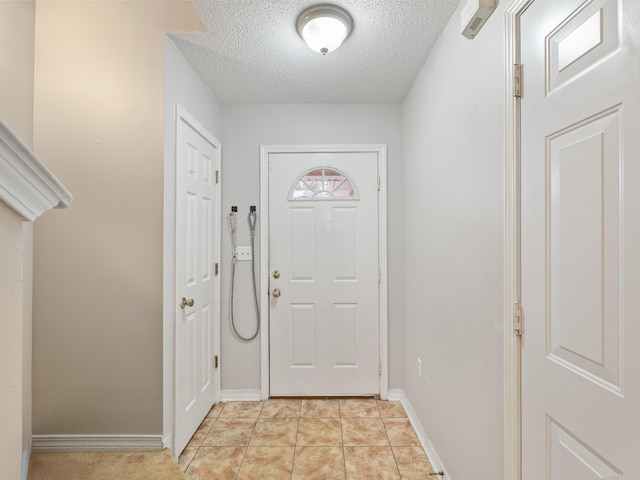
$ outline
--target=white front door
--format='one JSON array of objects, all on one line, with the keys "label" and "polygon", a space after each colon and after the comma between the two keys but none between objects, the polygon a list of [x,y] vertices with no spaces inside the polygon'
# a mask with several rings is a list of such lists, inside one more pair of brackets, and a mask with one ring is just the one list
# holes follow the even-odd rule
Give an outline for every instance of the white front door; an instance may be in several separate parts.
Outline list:
[{"label": "white front door", "polygon": [[380,390],[379,283],[378,198],[379,161],[377,152],[329,153],[271,153],[268,158],[269,178],[269,205],[270,343],[270,390],[272,395],[357,395],[378,394]]},{"label": "white front door", "polygon": [[179,454],[185,446],[219,396],[219,384],[214,362],[219,334],[219,279],[216,264],[219,258],[220,234],[220,189],[217,181],[220,164],[220,144],[183,110],[179,109],[177,131],[176,204],[176,317],[175,386],[176,390],[175,453]]},{"label": "white front door", "polygon": [[551,480],[640,479],[640,234],[640,2],[636,0],[535,0],[521,16],[521,54],[523,67],[521,169],[522,306],[524,314],[524,334],[522,342],[522,480]]}]

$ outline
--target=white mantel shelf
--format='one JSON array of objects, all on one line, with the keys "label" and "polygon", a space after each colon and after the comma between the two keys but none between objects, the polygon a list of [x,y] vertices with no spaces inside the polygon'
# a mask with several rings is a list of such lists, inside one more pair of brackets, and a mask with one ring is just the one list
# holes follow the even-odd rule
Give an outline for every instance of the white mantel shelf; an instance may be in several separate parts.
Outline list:
[{"label": "white mantel shelf", "polygon": [[66,208],[71,204],[72,196],[66,188],[59,181],[32,153],[4,123],[0,120],[0,199],[26,220],[33,221],[47,211],[54,208]]}]

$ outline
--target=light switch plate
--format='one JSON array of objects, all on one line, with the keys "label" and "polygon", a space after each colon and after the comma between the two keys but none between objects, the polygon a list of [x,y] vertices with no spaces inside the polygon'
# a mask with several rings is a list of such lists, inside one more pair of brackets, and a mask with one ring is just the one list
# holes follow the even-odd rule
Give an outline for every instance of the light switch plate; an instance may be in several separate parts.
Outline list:
[{"label": "light switch plate", "polygon": [[251,247],[249,246],[237,246],[236,249],[236,259],[239,261],[245,261],[252,260],[252,254]]}]

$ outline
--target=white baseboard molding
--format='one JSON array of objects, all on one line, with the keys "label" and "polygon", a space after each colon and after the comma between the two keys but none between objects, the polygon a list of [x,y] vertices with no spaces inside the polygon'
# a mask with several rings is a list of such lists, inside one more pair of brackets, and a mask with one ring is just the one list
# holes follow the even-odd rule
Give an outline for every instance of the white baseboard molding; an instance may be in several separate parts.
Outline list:
[{"label": "white baseboard molding", "polygon": [[164,449],[163,440],[161,435],[33,435],[32,440],[32,452],[78,451],[155,451]]},{"label": "white baseboard molding", "polygon": [[428,437],[425,431],[403,389],[389,389],[389,401],[400,401],[402,404],[413,427],[434,471],[437,472],[441,471],[444,472],[444,476],[438,478],[442,480],[451,480],[436,451]]},{"label": "white baseboard molding", "polygon": [[230,389],[228,390],[221,390],[221,402],[238,401],[262,401],[261,392],[259,389]]}]

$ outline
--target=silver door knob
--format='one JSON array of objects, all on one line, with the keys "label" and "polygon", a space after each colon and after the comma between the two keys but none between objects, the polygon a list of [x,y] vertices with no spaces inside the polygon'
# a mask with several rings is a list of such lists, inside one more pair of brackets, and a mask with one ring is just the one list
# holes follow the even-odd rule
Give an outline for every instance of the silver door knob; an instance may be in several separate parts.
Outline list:
[{"label": "silver door knob", "polygon": [[275,298],[277,298],[281,296],[281,292],[280,289],[277,288],[272,291],[272,296]]},{"label": "silver door knob", "polygon": [[187,306],[192,307],[193,307],[194,303],[194,299],[187,299],[184,297],[182,297],[180,305],[180,308],[183,309]]}]

